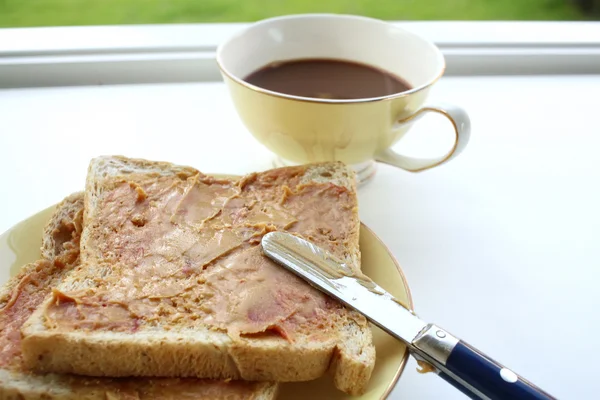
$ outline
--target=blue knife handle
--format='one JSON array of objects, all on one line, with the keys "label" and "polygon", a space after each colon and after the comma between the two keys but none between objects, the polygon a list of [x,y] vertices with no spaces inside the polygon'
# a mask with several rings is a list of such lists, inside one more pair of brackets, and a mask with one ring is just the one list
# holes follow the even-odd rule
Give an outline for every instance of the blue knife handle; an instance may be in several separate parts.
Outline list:
[{"label": "blue knife handle", "polygon": [[458,382],[455,378],[441,371],[440,371],[438,375],[440,377],[446,381],[460,391],[465,395],[470,398],[474,400],[478,400],[482,398],[471,391],[471,390],[464,386],[463,385],[463,384]]},{"label": "blue knife handle", "polygon": [[478,391],[491,399],[536,400],[554,399],[551,396],[493,360],[487,357],[478,351],[462,341],[459,341],[450,354],[446,362],[445,367],[456,376],[473,387]]},{"label": "blue knife handle", "polygon": [[417,349],[416,353],[426,360],[431,362],[440,371],[438,375],[468,396],[475,399],[509,400],[546,400],[555,398],[466,343],[454,337],[437,326],[430,325],[424,335],[413,342],[413,348]]}]

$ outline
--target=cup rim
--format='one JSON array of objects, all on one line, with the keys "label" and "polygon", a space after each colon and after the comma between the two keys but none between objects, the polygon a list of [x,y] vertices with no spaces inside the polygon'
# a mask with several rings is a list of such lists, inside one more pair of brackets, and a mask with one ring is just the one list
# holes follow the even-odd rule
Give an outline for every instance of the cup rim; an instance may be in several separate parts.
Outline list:
[{"label": "cup rim", "polygon": [[[310,13],[306,14],[294,14],[269,18],[258,21],[241,30],[223,42],[221,42],[217,48],[216,57],[216,61],[221,72],[229,78],[237,83],[250,89],[267,95],[292,100],[312,103],[333,104],[364,103],[384,101],[405,97],[428,88],[437,82],[445,73],[446,65],[445,59],[439,48],[431,41],[423,37],[405,29],[379,19],[362,16],[346,14],[316,13]],[[410,36],[420,39],[438,54],[441,62],[441,68],[437,75],[423,84],[406,91],[383,96],[354,99],[323,99],[292,95],[269,90],[249,83],[229,71],[224,65],[222,58],[222,53],[225,46],[234,39],[244,35],[251,29],[258,26],[270,23],[277,20],[302,19],[307,19],[309,18],[338,18],[358,20],[364,20],[386,24]]]}]

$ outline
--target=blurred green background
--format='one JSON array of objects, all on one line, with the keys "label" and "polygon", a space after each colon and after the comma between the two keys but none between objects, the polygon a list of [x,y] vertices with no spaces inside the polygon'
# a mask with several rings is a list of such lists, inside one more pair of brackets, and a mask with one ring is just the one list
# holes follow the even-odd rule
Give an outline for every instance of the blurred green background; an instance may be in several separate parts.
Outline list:
[{"label": "blurred green background", "polygon": [[0,0],[0,27],[120,24],[251,21],[284,14],[318,12],[349,13],[370,16],[387,20],[577,20],[590,18],[582,3],[596,3],[600,0]]}]

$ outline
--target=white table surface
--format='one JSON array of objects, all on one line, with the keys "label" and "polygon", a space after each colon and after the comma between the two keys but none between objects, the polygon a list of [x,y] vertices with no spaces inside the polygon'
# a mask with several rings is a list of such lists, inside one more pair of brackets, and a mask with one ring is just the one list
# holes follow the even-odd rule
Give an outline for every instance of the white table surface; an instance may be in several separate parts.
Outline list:
[{"label": "white table surface", "polygon": [[[596,335],[600,330],[600,255],[598,243],[600,236],[600,129],[598,103],[600,76],[445,78],[436,86],[431,98],[463,105],[472,117],[472,140],[464,153],[450,164],[422,174],[412,174],[381,165],[374,180],[359,190],[361,219],[383,239],[402,265],[412,290],[416,310],[423,318],[435,322],[468,341],[561,399],[587,399],[600,397],[595,359],[600,352]],[[222,83],[0,90],[0,169],[1,197],[0,232],[83,186],[88,159],[99,154],[117,154],[189,164],[207,172],[242,173],[271,167],[271,154],[255,142],[240,123]],[[434,375],[418,375],[411,360],[391,399],[458,399],[464,397]],[[403,148],[422,155],[448,145],[449,134],[443,122],[433,117],[415,127]]]}]

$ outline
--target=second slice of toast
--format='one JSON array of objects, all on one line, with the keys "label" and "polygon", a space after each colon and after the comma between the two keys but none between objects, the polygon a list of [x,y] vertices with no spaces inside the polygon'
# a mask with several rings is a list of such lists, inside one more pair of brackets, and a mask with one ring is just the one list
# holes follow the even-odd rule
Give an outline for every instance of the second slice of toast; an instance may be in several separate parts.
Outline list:
[{"label": "second slice of toast", "polygon": [[42,251],[42,259],[22,267],[21,272],[0,287],[0,400],[166,400],[170,399],[195,400],[274,400],[277,392],[277,384],[266,382],[221,381],[186,378],[97,378],[47,373],[36,374],[24,368],[22,361],[19,330],[26,319],[51,291],[51,287],[57,285],[68,272],[79,264],[79,253],[84,205],[83,193],[75,193],[64,200],[57,206],[44,231]]},{"label": "second slice of toast", "polygon": [[330,250],[354,268],[361,268],[358,244],[359,224],[354,176],[339,162],[278,169],[247,176],[239,180],[219,179],[204,175],[193,168],[119,157],[103,157],[91,161],[86,187],[84,227],[81,244],[81,264],[54,289],[52,298],[39,307],[24,326],[23,353],[26,364],[36,370],[99,376],[165,376],[276,381],[300,381],[318,378],[330,368],[337,388],[355,394],[365,390],[376,358],[370,329],[364,317],[344,307],[270,261],[260,251],[260,239],[267,231],[284,230],[300,235]]}]

